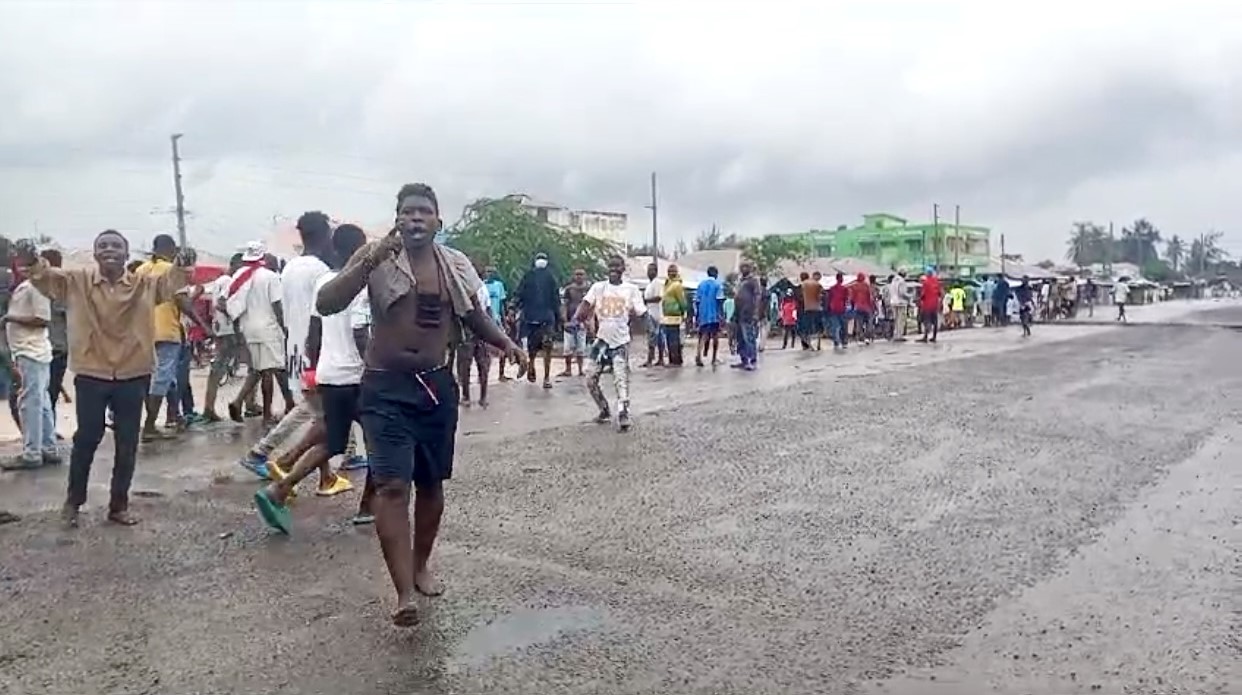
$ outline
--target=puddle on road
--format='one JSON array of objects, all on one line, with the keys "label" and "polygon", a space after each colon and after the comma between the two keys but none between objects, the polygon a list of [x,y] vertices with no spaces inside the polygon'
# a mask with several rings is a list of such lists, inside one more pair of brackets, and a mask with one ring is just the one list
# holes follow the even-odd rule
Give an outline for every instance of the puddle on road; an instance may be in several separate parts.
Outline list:
[{"label": "puddle on road", "polygon": [[569,606],[538,609],[524,608],[497,617],[490,622],[476,626],[470,630],[457,646],[450,662],[458,668],[478,667],[495,657],[507,655],[532,646],[549,643],[568,633],[597,629],[605,622],[605,614],[601,611],[587,606]]}]

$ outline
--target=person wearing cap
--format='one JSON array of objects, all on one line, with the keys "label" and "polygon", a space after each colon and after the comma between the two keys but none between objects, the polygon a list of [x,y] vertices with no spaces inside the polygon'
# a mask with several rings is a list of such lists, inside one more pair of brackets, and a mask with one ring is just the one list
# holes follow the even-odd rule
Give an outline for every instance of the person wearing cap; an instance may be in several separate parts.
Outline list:
[{"label": "person wearing cap", "polygon": [[232,277],[225,302],[226,309],[230,318],[237,321],[251,357],[251,369],[238,395],[228,406],[230,418],[237,422],[243,422],[243,404],[261,383],[262,407],[264,422],[269,425],[275,424],[272,410],[275,382],[285,378],[286,363],[284,346],[286,333],[283,317],[279,274],[270,269],[264,244],[258,241],[248,242],[242,257],[242,267]]},{"label": "person wearing cap", "polygon": [[144,402],[150,394],[149,386],[155,367],[156,326],[152,318],[156,306],[171,301],[178,290],[186,285],[189,275],[186,259],[176,254],[172,268],[160,274],[127,272],[125,265],[129,252],[128,240],[118,232],[108,229],[97,236],[93,245],[97,268],[82,269],[55,268],[26,248],[18,260],[28,268],[28,281],[47,297],[65,303],[69,342],[69,370],[74,376],[77,429],[73,437],[67,497],[62,513],[66,523],[73,528],[78,524],[80,506],[86,502],[89,476],[94,456],[104,435],[107,409],[113,410],[115,452],[108,520],[128,527],[139,522],[128,510],[128,494],[134,471]]},{"label": "person wearing cap", "polygon": [[[146,403],[146,416],[141,435],[142,441],[147,442],[160,438],[175,436],[175,431],[161,431],[156,425],[159,412],[166,398],[176,398],[177,371],[183,345],[182,314],[188,315],[206,332],[210,335],[210,327],[205,325],[189,304],[188,296],[178,294],[154,307],[152,314],[154,330],[156,364],[149,383],[150,389]],[[153,241],[151,259],[137,267],[134,274],[158,278],[164,276],[174,267],[173,261],[179,255],[175,240],[168,234],[158,234]],[[187,284],[182,282],[176,289],[179,294]]]}]

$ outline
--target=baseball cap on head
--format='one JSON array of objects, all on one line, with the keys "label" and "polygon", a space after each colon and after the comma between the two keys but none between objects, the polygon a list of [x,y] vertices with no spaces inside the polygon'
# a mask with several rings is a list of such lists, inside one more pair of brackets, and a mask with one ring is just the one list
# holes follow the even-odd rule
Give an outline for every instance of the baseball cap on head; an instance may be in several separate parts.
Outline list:
[{"label": "baseball cap on head", "polygon": [[260,241],[252,241],[247,243],[243,252],[241,261],[246,262],[252,262],[264,260],[266,253],[266,248],[264,243]]}]

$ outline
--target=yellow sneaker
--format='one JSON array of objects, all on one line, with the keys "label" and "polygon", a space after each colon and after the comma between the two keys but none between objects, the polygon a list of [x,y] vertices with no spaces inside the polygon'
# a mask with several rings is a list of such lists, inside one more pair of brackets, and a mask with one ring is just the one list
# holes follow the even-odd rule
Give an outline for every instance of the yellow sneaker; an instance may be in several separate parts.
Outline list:
[{"label": "yellow sneaker", "polygon": [[316,491],[317,496],[328,497],[333,496],[353,490],[353,486],[346,476],[341,474],[336,474],[331,484],[327,488],[321,487]]}]

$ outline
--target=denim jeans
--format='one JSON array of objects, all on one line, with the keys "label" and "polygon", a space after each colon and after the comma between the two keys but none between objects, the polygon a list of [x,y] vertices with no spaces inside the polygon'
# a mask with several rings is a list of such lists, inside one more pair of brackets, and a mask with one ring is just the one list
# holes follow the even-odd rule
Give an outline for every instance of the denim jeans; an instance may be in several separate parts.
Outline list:
[{"label": "denim jeans", "polygon": [[192,347],[187,343],[182,343],[177,364],[175,380],[167,395],[167,416],[169,421],[176,421],[182,416],[195,411],[192,388],[190,384],[190,370],[192,359]]},{"label": "denim jeans", "polygon": [[755,365],[757,360],[759,333],[759,322],[753,321],[739,321],[738,354],[742,365]]},{"label": "denim jeans", "polygon": [[829,334],[834,346],[844,346],[846,343],[845,329],[846,321],[845,315],[833,313],[829,313],[827,317]]},{"label": "denim jeans", "polygon": [[18,398],[23,438],[23,458],[30,461],[41,461],[43,455],[55,453],[55,425],[50,396],[48,389],[51,373],[51,366],[49,362],[40,362],[24,356],[16,356],[16,364],[22,380],[22,384]]}]

